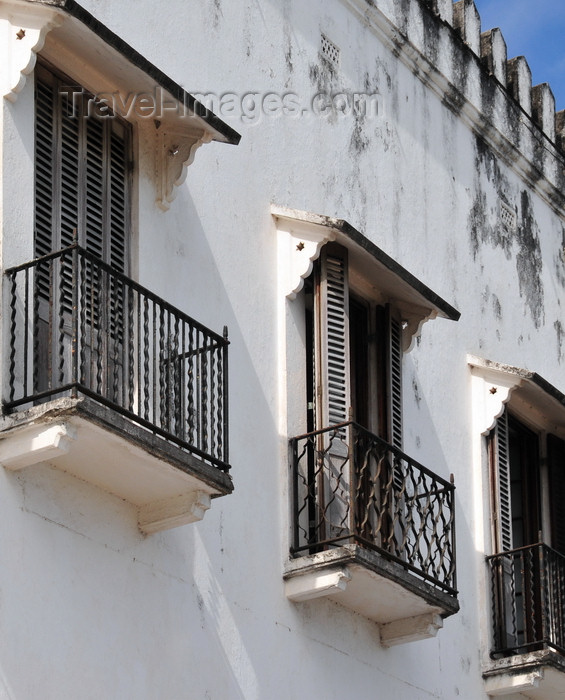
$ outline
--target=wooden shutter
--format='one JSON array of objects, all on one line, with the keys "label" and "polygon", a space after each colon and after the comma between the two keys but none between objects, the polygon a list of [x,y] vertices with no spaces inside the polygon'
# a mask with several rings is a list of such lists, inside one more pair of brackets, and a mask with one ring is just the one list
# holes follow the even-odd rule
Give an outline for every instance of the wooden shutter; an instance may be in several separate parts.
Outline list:
[{"label": "wooden shutter", "polygon": [[[54,114],[54,98],[52,85],[36,80],[35,155],[35,210],[34,257],[40,257],[46,255],[53,250],[55,193],[54,192],[54,181],[55,146],[56,140]],[[43,299],[49,299],[50,287],[49,275],[45,269],[41,268],[38,272],[36,283],[37,294]]]},{"label": "wooden shutter", "polygon": [[318,384],[318,390],[322,400],[321,409],[317,413],[321,421],[319,428],[325,427],[347,421],[350,403],[349,394],[349,366],[348,288],[347,251],[341,247],[328,245],[323,249],[321,259],[320,291],[318,300],[319,360],[317,364],[321,373]]},{"label": "wooden shutter", "polygon": [[84,204],[84,236],[81,235],[81,241],[88,251],[108,263],[105,240],[109,233],[106,227],[107,195],[106,189],[107,185],[106,176],[107,172],[106,133],[106,123],[97,117],[88,117],[86,121],[85,136],[85,181],[82,196]]},{"label": "wooden shutter", "polygon": [[389,404],[388,408],[389,412],[389,439],[392,445],[402,450],[403,441],[402,436],[402,325],[400,321],[387,305],[387,319],[389,348],[388,359]]},{"label": "wooden shutter", "polygon": [[550,512],[551,534],[551,546],[565,556],[565,441],[550,434],[547,438],[547,442],[549,477],[549,492]]},{"label": "wooden shutter", "polygon": [[38,66],[36,72],[36,112],[35,145],[36,178],[35,187],[35,255],[40,256],[69,246],[76,240],[96,256],[124,273],[128,273],[129,185],[131,131],[128,125],[112,115],[101,118],[87,104],[92,98],[84,94],[81,99],[79,86],[75,88],[74,99],[67,86],[73,82],[54,75],[43,66]]},{"label": "wooden shutter", "polygon": [[494,522],[495,526],[494,543],[496,552],[510,551],[513,547],[511,502],[511,481],[510,470],[508,417],[506,409],[497,420],[491,436],[491,460],[493,476],[494,494]]},{"label": "wooden shutter", "polygon": [[[489,443],[493,492],[494,548],[496,554],[513,550],[511,498],[511,482],[508,415],[506,409],[498,419],[491,434]],[[511,648],[518,642],[516,599],[516,576],[513,557],[502,557],[495,570],[493,579],[495,612],[498,622],[496,633],[495,645],[500,648]]]}]

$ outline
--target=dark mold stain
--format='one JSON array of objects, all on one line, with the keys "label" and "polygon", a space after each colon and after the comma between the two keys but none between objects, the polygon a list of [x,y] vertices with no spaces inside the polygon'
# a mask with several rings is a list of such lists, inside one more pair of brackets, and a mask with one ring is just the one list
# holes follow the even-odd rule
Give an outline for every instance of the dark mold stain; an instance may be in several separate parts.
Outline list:
[{"label": "dark mold stain", "polygon": [[516,264],[520,289],[520,295],[524,297],[534,321],[535,327],[539,328],[544,318],[544,294],[541,280],[542,266],[542,260],[539,236],[539,229],[535,220],[529,193],[525,189],[521,194],[521,221],[517,231],[517,238],[519,249],[516,259]]},{"label": "dark mold stain", "polygon": [[560,246],[556,253],[555,258],[555,267],[556,275],[557,279],[562,287],[565,287],[565,228],[562,224],[561,229],[561,239]]},{"label": "dark mold stain", "polygon": [[554,323],[554,328],[556,332],[557,339],[557,343],[558,361],[561,361],[563,356],[563,340],[565,333],[562,323],[558,319]]},{"label": "dark mold stain", "polygon": [[[468,219],[473,255],[476,260],[480,246],[487,243],[494,247],[502,247],[507,259],[511,259],[513,253],[516,249],[516,265],[520,294],[529,310],[536,329],[544,322],[544,293],[541,279],[542,263],[539,234],[539,228],[535,220],[529,192],[525,190],[521,191],[517,231],[509,231],[502,223],[498,214],[493,218],[493,212],[488,210],[486,193],[483,189],[483,173],[494,188],[498,198],[508,204],[507,192],[511,189],[507,179],[502,173],[497,159],[487,146],[482,138],[477,136],[476,140],[475,189],[476,193]],[[501,309],[493,307],[496,314]]]},{"label": "dark mold stain", "polygon": [[507,259],[511,258],[512,239],[498,216],[492,222],[487,206],[487,198],[482,186],[482,173],[486,175],[487,180],[494,186],[499,199],[509,204],[507,194],[510,188],[507,178],[502,174],[497,159],[480,136],[476,136],[475,183],[476,194],[468,219],[471,236],[471,242],[474,260],[477,255],[481,244],[488,242],[495,247],[502,247]]},{"label": "dark mold stain", "polygon": [[[422,15],[424,30],[424,37],[425,53],[433,65],[437,65],[438,59],[439,37],[439,24],[436,17],[428,12],[423,12]],[[436,7],[432,7],[432,13]]]},{"label": "dark mold stain", "polygon": [[335,67],[327,60],[324,59],[317,63],[310,64],[309,69],[309,77],[311,82],[318,92],[331,93],[332,84],[336,75]]},{"label": "dark mold stain", "polygon": [[496,294],[492,294],[492,305],[494,314],[496,318],[500,321],[502,318],[502,309],[500,301]]},{"label": "dark mold stain", "polygon": [[350,151],[354,156],[358,156],[368,148],[369,144],[369,140],[363,131],[363,125],[364,119],[360,116],[356,116],[355,123],[350,140]]},{"label": "dark mold stain", "polygon": [[415,377],[413,377],[412,382],[412,387],[414,394],[414,395],[418,409],[420,408],[421,396],[419,392],[419,387],[418,385]]},{"label": "dark mold stain", "polygon": [[221,4],[221,0],[213,0],[213,24],[214,28],[218,28],[221,18],[222,20],[223,14]]}]

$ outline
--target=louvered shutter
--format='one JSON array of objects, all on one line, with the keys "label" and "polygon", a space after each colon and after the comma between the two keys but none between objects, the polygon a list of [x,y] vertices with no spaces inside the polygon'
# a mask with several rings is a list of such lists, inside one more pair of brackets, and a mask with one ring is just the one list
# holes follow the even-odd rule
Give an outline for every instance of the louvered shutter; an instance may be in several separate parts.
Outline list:
[{"label": "louvered shutter", "polygon": [[116,269],[124,273],[128,273],[128,242],[127,235],[128,219],[127,215],[128,207],[129,149],[129,133],[124,124],[113,119],[109,136],[110,140],[109,183],[109,221],[110,241],[108,262]]},{"label": "louvered shutter", "polygon": [[[35,218],[34,251],[35,258],[49,254],[53,249],[55,193],[54,188],[54,165],[56,156],[55,151],[56,136],[53,106],[54,102],[53,87],[49,84],[37,79],[36,84],[35,156]],[[38,271],[36,279],[36,292],[41,299],[49,299],[50,285],[48,270],[42,266]]]},{"label": "louvered shutter", "polygon": [[547,439],[549,478],[550,519],[551,527],[551,546],[565,556],[565,441],[550,434]]},{"label": "louvered shutter", "polygon": [[[35,256],[39,257],[68,247],[76,241],[95,256],[123,273],[128,274],[129,193],[131,132],[129,125],[114,117],[100,118],[89,105],[90,98],[79,87],[69,88],[73,81],[58,77],[41,64],[36,69],[35,178]],[[70,255],[37,268],[36,287],[39,302],[35,344],[39,352],[37,388],[46,388],[53,376],[70,381],[70,342],[49,331],[49,327],[56,327],[69,337],[73,305],[73,276]],[[112,385],[119,384],[124,315],[124,285],[105,272],[95,273],[93,264],[85,264],[81,287],[84,319],[98,334],[86,333],[91,352],[103,358],[112,377]],[[49,336],[54,344],[49,354]]]},{"label": "louvered shutter", "polygon": [[[347,421],[350,403],[350,381],[348,303],[349,299],[348,282],[347,251],[339,246],[328,245],[322,251],[320,265],[319,291],[316,305],[317,321],[317,370],[320,374],[317,378],[318,403],[320,410],[316,411],[317,419],[321,421],[319,428],[329,427]],[[328,432],[320,436],[319,446],[320,454],[324,454],[324,466],[317,485],[321,517],[320,530],[324,538],[339,537],[350,532],[350,502],[351,498],[350,483],[350,431],[342,427],[336,432]]]},{"label": "louvered shutter", "polygon": [[84,245],[88,251],[104,261],[109,261],[106,252],[105,238],[108,234],[105,223],[106,213],[106,173],[107,169],[106,146],[107,134],[106,136],[105,122],[93,116],[86,119],[85,138],[85,161],[86,165],[85,180],[85,186],[83,191],[84,209],[84,236],[81,236]]},{"label": "louvered shutter", "polygon": [[510,472],[508,416],[506,411],[497,419],[493,434],[493,451],[495,494],[495,545],[497,553],[513,550],[511,502],[511,479]]},{"label": "louvered shutter", "polygon": [[389,417],[389,439],[394,447],[402,449],[403,440],[402,435],[402,325],[389,306],[387,306],[387,319],[389,348],[388,357],[388,367],[389,397],[388,405]]},{"label": "louvered shutter", "polygon": [[319,307],[319,351],[320,359],[317,363],[321,373],[318,389],[322,399],[321,409],[318,413],[321,423],[320,428],[344,422],[348,419],[350,400],[349,395],[349,368],[348,287],[347,251],[339,246],[327,246],[322,250]]},{"label": "louvered shutter", "polygon": [[84,95],[81,103],[77,87],[73,99],[65,88],[69,81],[60,79],[39,65],[36,71],[36,117],[35,140],[36,179],[35,192],[35,255],[40,256],[69,246],[76,240],[89,251],[121,272],[128,273],[128,261],[130,130],[128,125],[113,117],[99,118],[88,106],[88,97]]},{"label": "louvered shutter", "polygon": [[[511,484],[508,415],[506,409],[497,420],[491,435],[490,443],[494,490],[494,544],[495,552],[500,553],[511,551],[513,547],[511,499]],[[496,614],[501,623],[496,631],[500,638],[495,641],[498,648],[511,648],[517,643],[516,588],[513,557],[502,557],[494,571],[495,575],[493,579]]]}]

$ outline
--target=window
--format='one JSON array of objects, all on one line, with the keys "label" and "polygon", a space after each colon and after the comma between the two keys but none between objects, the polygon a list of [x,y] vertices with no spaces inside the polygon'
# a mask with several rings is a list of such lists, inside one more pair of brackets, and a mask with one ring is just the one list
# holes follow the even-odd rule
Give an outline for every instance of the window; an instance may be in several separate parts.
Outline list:
[{"label": "window", "polygon": [[305,286],[308,378],[308,431],[317,430],[352,420],[398,448],[402,447],[401,369],[402,359],[402,326],[397,311],[389,303],[381,303],[376,292],[371,298],[361,287],[355,288],[355,270],[350,273],[348,252],[345,247],[331,243],[324,247]]},{"label": "window", "polygon": [[286,431],[290,438],[292,508],[290,558],[285,570],[286,596],[296,602],[326,595],[381,625],[381,641],[389,646],[435,635],[445,617],[458,611],[455,582],[453,484],[412,459],[402,451],[402,356],[425,320],[439,316],[456,320],[460,314],[344,220],[273,207],[279,239],[279,281],[282,293],[279,328],[286,333],[281,338],[281,378],[289,380],[284,388],[288,409]]},{"label": "window", "polygon": [[129,191],[131,160],[131,126],[112,114],[100,117],[89,103],[93,98],[71,80],[52,73],[43,66],[38,66],[36,71],[35,188],[35,253],[37,258],[77,242],[89,251],[121,272],[128,274],[129,232],[130,223]]},{"label": "window", "polygon": [[565,441],[554,435],[532,429],[506,408],[488,437],[492,495],[494,507],[493,538],[495,555],[490,560],[494,576],[495,624],[494,655],[508,655],[539,650],[548,644],[565,652],[565,515],[563,509],[565,494]]},{"label": "window", "polygon": [[[11,119],[21,138],[7,140],[8,161],[29,163],[28,153],[34,152],[34,180],[21,178],[22,220],[30,222],[25,229],[4,226],[3,248],[13,255],[4,259],[9,312],[4,326],[10,359],[4,391],[3,465],[12,470],[46,462],[134,505],[140,529],[147,533],[201,519],[213,498],[232,492],[228,458],[227,329],[217,334],[130,277],[131,221],[135,220],[142,250],[150,250],[158,233],[150,223],[155,207],[167,211],[198,147],[213,140],[236,145],[239,135],[76,2],[40,4],[6,0],[0,12],[8,66],[4,108],[15,112]],[[139,146],[135,154],[144,181],[132,213],[133,135]],[[34,91],[34,121],[27,114],[32,86]],[[17,99],[30,75],[27,88],[24,102]]]},{"label": "window", "polygon": [[[36,71],[35,88],[35,203],[34,249],[36,259],[53,254],[59,254],[38,267],[36,283],[38,311],[35,321],[37,350],[41,358],[35,377],[35,392],[47,391],[58,373],[67,382],[71,382],[72,332],[73,286],[80,286],[83,314],[82,336],[88,340],[83,346],[82,379],[88,385],[99,371],[110,377],[107,389],[112,400],[122,400],[123,364],[124,289],[117,277],[111,275],[95,261],[106,263],[123,275],[129,272],[131,126],[111,113],[100,116],[93,107],[96,101],[72,81],[39,64]],[[73,267],[72,253],[61,252],[76,243],[94,258],[81,257],[81,271]],[[60,333],[50,335],[49,327],[58,326]],[[55,321],[53,314],[58,307],[62,315]]]}]

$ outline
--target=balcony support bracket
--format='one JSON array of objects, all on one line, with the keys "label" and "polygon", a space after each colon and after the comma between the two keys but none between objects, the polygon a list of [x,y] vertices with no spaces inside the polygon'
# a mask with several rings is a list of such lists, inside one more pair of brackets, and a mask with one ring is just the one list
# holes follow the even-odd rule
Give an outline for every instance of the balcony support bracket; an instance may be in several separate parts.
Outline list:
[{"label": "balcony support bracket", "polygon": [[8,434],[0,443],[0,462],[6,469],[17,470],[44,462],[48,462],[67,453],[76,437],[76,433],[71,426],[66,423],[52,423],[48,424],[33,424],[25,429],[13,434]]},{"label": "balcony support bracket", "polygon": [[202,520],[206,511],[211,507],[211,495],[200,490],[187,495],[152,503],[140,507],[138,511],[138,527],[144,534],[151,534],[155,532]]},{"label": "balcony support bracket", "polygon": [[510,672],[485,678],[485,689],[488,695],[492,697],[498,697],[522,692],[538,688],[543,678],[543,669],[520,673],[512,673]]},{"label": "balcony support bracket", "polygon": [[386,647],[397,645],[428,638],[435,637],[437,633],[443,626],[443,619],[440,614],[433,613],[429,613],[410,618],[406,618],[394,621],[380,626],[381,644]]},{"label": "balcony support bracket", "polygon": [[344,591],[348,583],[351,579],[351,574],[346,567],[340,567],[335,569],[315,571],[303,575],[290,578],[285,581],[285,591],[287,598],[295,602],[300,602],[320,597],[333,595]]}]

